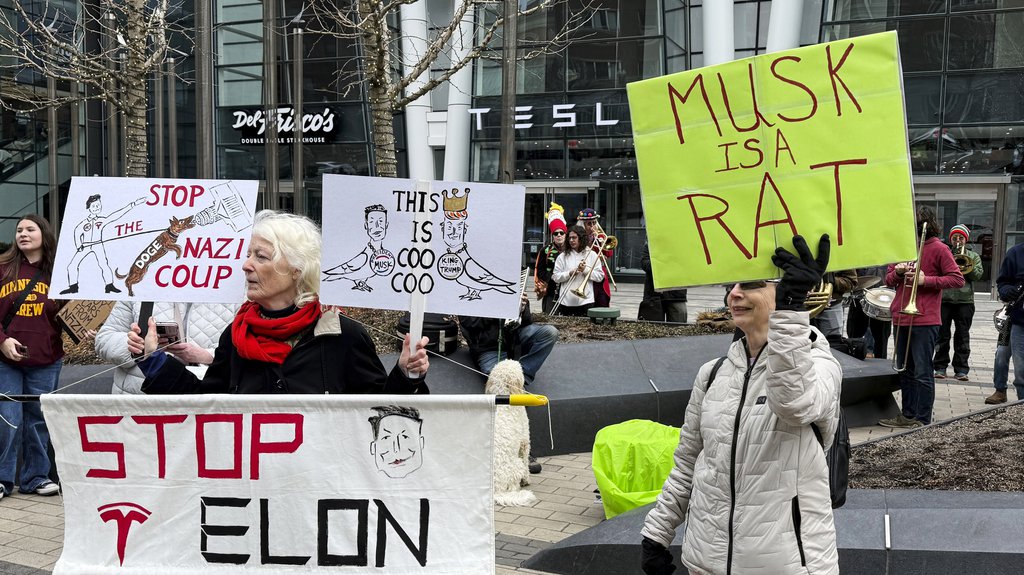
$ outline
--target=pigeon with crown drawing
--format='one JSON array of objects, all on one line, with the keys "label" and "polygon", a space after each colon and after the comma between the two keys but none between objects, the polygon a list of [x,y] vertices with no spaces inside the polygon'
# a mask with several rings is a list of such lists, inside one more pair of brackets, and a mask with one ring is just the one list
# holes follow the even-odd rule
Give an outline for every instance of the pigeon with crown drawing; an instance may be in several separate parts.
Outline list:
[{"label": "pigeon with crown drawing", "polygon": [[469,190],[460,195],[458,189],[453,189],[450,195],[447,190],[443,192],[443,201],[445,218],[442,224],[442,236],[447,248],[446,252],[438,261],[439,272],[442,277],[452,280],[467,288],[467,292],[459,297],[464,300],[481,300],[481,292],[491,290],[506,294],[515,294],[518,286],[513,282],[498,277],[477,262],[469,252],[465,239],[468,226],[466,222],[468,215],[467,206]]}]

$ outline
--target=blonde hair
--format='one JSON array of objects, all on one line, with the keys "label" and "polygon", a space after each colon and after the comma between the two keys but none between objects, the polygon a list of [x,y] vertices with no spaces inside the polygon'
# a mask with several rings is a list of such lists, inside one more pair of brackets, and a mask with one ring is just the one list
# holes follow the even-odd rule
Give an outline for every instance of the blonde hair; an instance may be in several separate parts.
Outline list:
[{"label": "blonde hair", "polygon": [[256,214],[252,237],[257,237],[269,243],[273,250],[272,262],[276,263],[283,260],[292,268],[300,272],[297,284],[298,292],[294,303],[297,307],[301,307],[318,297],[319,292],[321,268],[322,236],[319,227],[310,219],[299,215],[271,210],[261,210]]}]

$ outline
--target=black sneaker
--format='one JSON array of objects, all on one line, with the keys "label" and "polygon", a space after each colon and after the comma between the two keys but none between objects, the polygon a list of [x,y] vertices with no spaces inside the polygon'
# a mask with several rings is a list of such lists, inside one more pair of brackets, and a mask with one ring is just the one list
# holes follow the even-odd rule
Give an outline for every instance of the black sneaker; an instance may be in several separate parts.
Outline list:
[{"label": "black sneaker", "polygon": [[528,469],[531,474],[537,474],[541,473],[542,469],[541,464],[537,461],[535,457],[531,456],[530,455],[529,460]]},{"label": "black sneaker", "polygon": [[55,483],[51,481],[45,481],[45,482],[36,487],[33,492],[38,495],[45,496],[51,496],[56,495],[59,491],[59,486]]}]

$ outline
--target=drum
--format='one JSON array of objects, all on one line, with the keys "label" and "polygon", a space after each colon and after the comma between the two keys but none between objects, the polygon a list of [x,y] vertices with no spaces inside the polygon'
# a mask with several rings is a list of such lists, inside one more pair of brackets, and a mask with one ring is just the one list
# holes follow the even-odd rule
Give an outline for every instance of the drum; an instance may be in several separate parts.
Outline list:
[{"label": "drum", "polygon": [[881,321],[889,322],[892,318],[890,309],[890,305],[895,298],[896,294],[895,290],[883,287],[865,290],[864,298],[860,301],[864,312],[868,317]]}]

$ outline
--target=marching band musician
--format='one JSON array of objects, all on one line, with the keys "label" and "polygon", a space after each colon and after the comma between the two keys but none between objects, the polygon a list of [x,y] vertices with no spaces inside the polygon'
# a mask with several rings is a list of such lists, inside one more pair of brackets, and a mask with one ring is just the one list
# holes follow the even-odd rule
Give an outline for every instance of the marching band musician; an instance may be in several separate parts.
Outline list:
[{"label": "marching band musician", "polygon": [[[551,278],[558,283],[560,294],[557,309],[561,315],[578,316],[586,316],[588,311],[595,303],[595,287],[599,288],[605,276],[603,267],[597,259],[598,255],[591,250],[592,243],[585,243],[586,233],[582,226],[577,225],[569,229],[563,252],[557,257]],[[591,266],[593,268],[588,282],[585,277]],[[583,297],[579,297],[575,291],[582,288]]]},{"label": "marching band musician", "polygon": [[[941,294],[943,289],[963,287],[965,281],[952,255],[939,238],[939,230],[934,213],[929,207],[920,207],[917,213],[917,231],[922,234],[922,225],[926,226],[919,249],[919,261],[890,264],[885,279],[886,285],[896,289],[896,294],[890,307],[895,333],[895,359],[900,378],[902,408],[897,417],[879,420],[879,425],[892,428],[910,429],[931,423],[935,391],[932,359],[941,321]],[[917,285],[916,300],[917,314],[900,313],[911,303],[915,274]]]},{"label": "marching band musician", "polygon": [[934,360],[934,378],[939,379],[946,379],[946,369],[950,362],[950,344],[951,338],[953,343],[952,363],[954,370],[954,377],[961,381],[969,381],[970,331],[975,311],[974,292],[970,282],[981,280],[983,273],[983,267],[980,255],[965,247],[971,233],[967,226],[960,224],[953,227],[949,233],[949,244],[955,259],[959,256],[970,264],[960,269],[965,277],[965,286],[961,288],[943,290],[941,302],[941,322]]},{"label": "marching band musician", "polygon": [[557,203],[551,202],[549,210],[545,215],[547,220],[552,240],[545,248],[538,253],[534,270],[534,289],[538,299],[542,300],[542,311],[546,314],[550,314],[557,298],[558,290],[558,284],[551,277],[557,257],[564,247],[567,230],[566,222],[563,215],[564,209]]},{"label": "marching band musician", "polygon": [[[598,231],[598,221],[601,216],[592,208],[581,209],[577,217],[577,225],[582,225],[585,231],[585,241],[588,246],[593,246],[595,241],[603,240],[606,236]],[[594,299],[594,307],[609,307],[611,294],[607,270],[602,262],[600,268],[602,272],[600,279],[596,274],[591,277],[593,283]],[[606,261],[612,257],[613,251],[609,245],[601,252]]]}]

